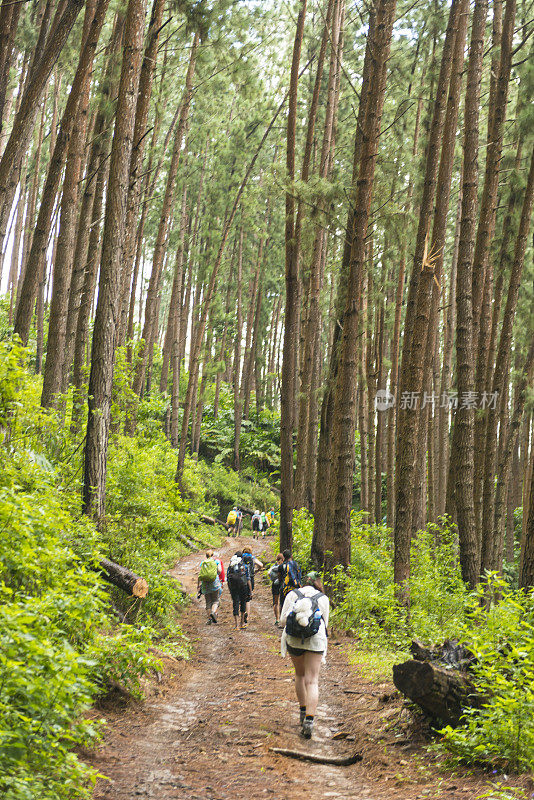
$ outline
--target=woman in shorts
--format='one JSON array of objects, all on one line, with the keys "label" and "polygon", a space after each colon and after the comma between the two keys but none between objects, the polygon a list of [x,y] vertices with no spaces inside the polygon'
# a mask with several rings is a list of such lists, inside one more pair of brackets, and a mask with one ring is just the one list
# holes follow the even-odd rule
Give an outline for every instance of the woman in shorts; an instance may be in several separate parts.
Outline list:
[{"label": "woman in shorts", "polygon": [[305,597],[311,598],[319,592],[318,605],[321,612],[321,618],[319,630],[313,635],[303,640],[287,634],[285,628],[287,618],[299,599],[295,590],[291,590],[286,596],[280,616],[280,624],[284,626],[281,642],[281,652],[284,657],[289,652],[295,671],[295,688],[300,710],[301,734],[306,738],[311,738],[318,701],[318,682],[321,663],[326,662],[327,640],[327,631],[329,616],[329,601],[324,591],[324,587],[317,573],[311,572],[306,576],[305,585],[299,591]]}]

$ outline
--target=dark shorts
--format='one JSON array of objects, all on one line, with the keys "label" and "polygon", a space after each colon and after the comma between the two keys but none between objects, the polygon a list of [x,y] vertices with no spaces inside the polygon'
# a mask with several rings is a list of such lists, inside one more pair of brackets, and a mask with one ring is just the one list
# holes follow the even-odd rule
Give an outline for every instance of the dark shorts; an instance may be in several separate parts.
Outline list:
[{"label": "dark shorts", "polygon": [[307,652],[313,652],[319,654],[317,655],[322,655],[324,651],[311,651],[306,649],[296,648],[286,643],[287,652],[294,657],[298,657],[303,655]]},{"label": "dark shorts", "polygon": [[272,588],[272,592],[273,604],[277,602],[279,600],[280,596],[280,585],[277,583],[273,583],[271,587]]}]

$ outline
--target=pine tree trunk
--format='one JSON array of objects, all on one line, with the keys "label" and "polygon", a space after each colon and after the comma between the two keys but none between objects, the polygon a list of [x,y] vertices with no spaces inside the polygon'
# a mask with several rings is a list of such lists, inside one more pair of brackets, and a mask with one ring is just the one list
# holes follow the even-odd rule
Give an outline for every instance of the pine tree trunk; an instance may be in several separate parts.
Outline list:
[{"label": "pine tree trunk", "polygon": [[167,392],[169,367],[171,356],[171,351],[175,341],[177,341],[180,322],[180,308],[182,291],[185,238],[188,218],[187,209],[187,184],[183,186],[180,220],[180,236],[175,258],[174,271],[165,337],[162,353],[162,364],[159,389],[161,393]]},{"label": "pine tree trunk", "polygon": [[526,522],[524,540],[522,551],[521,568],[519,579],[519,588],[529,589],[534,586],[534,449],[530,457],[530,483],[528,493],[528,505],[524,504],[524,509]]},{"label": "pine tree trunk", "polygon": [[36,57],[29,73],[18,110],[14,120],[10,136],[6,144],[0,163],[0,207],[3,206],[8,188],[8,184],[12,170],[25,150],[33,122],[35,112],[38,107],[54,65],[58,58],[67,40],[71,30],[83,5],[83,0],[68,0],[63,8],[63,12],[56,20],[41,53],[39,53],[42,34],[46,29],[47,25],[43,21],[40,32],[41,36],[36,46]]},{"label": "pine tree trunk", "polygon": [[[422,402],[425,379],[425,355],[433,321],[432,306],[437,307],[436,282],[439,287],[451,180],[463,49],[460,45],[460,22],[465,19],[465,3],[461,0],[453,0],[446,33],[428,143],[423,191],[421,202],[413,266],[410,280],[406,313],[399,389],[401,396],[411,400],[398,410],[396,454],[396,504],[394,574],[395,583],[401,586],[410,576],[410,547],[413,531],[421,526],[421,479],[426,473],[426,460],[420,444],[427,439],[426,411]],[[431,240],[430,229],[435,197],[437,202],[434,217],[434,232]],[[436,199],[436,184],[441,190]],[[454,73],[454,86],[450,83]]]},{"label": "pine tree trunk", "polygon": [[[528,236],[531,220],[534,197],[534,153],[532,153],[529,174],[524,196],[520,222],[514,249],[514,255],[496,360],[491,393],[492,398],[499,398],[504,390],[508,375],[507,362],[511,347],[513,328]],[[495,508],[494,501],[494,482],[496,473],[498,416],[496,410],[488,408],[484,470],[483,506],[481,564],[482,570],[493,568],[494,539],[493,541]]]},{"label": "pine tree trunk", "polygon": [[459,406],[455,415],[451,457],[455,473],[455,495],[462,575],[470,587],[475,587],[479,577],[480,553],[476,535],[474,500],[474,409],[469,401],[474,392],[473,313],[472,295],[473,273],[473,260],[475,240],[477,204],[480,88],[487,7],[487,0],[476,0],[474,9],[469,57],[465,106],[462,209],[457,274],[457,320],[456,341],[457,383]]},{"label": "pine tree trunk", "polygon": [[328,374],[321,407],[319,444],[318,444],[314,524],[311,551],[311,559],[318,567],[324,564],[327,542],[331,534],[331,510],[328,503],[328,495],[332,462],[333,394],[339,366],[340,343],[343,327],[343,318],[346,301],[349,268],[352,246],[355,234],[355,212],[356,190],[363,138],[363,126],[368,104],[373,58],[373,45],[375,36],[376,18],[375,7],[371,6],[369,13],[369,23],[366,46],[354,147],[350,200],[346,226],[342,262],[336,300],[336,323],[333,330]]},{"label": "pine tree trunk", "polygon": [[100,518],[104,513],[108,439],[110,422],[115,350],[118,330],[121,279],[120,262],[125,232],[125,219],[129,169],[142,54],[146,0],[129,0],[125,24],[124,47],[114,133],[111,154],[101,257],[99,291],[94,325],[89,386],[89,412],[84,455],[83,510],[85,514],[94,514]]},{"label": "pine tree trunk", "polygon": [[495,489],[495,505],[493,526],[494,530],[494,544],[492,556],[492,570],[501,571],[503,562],[505,509],[505,504],[510,475],[513,452],[516,444],[523,416],[526,397],[527,386],[532,385],[534,356],[534,342],[532,342],[523,368],[523,372],[517,389],[512,418],[506,432],[506,437],[501,448],[497,464],[497,479]]},{"label": "pine tree trunk", "polygon": [[240,385],[241,344],[243,320],[242,311],[242,276],[243,254],[243,226],[241,225],[239,236],[237,264],[237,285],[236,290],[237,294],[236,309],[236,329],[234,363],[234,383],[233,387],[234,395],[234,443],[233,466],[236,471],[240,471],[240,436],[242,420],[242,403]]},{"label": "pine tree trunk", "polygon": [[23,283],[21,289],[15,322],[15,332],[19,334],[24,344],[27,343],[42,265],[45,263],[49,236],[52,225],[52,215],[70,139],[76,119],[80,98],[86,81],[90,72],[100,32],[105,16],[109,0],[103,0],[98,6],[91,27],[91,31],[81,50],[79,60],[56,140],[41,198],[41,204],[34,232]]},{"label": "pine tree trunk", "polygon": [[[293,434],[295,419],[295,379],[298,363],[298,359],[296,350],[299,312],[299,266],[295,251],[295,204],[292,187],[286,192],[285,213],[285,285],[286,292],[281,397],[281,496],[280,519],[280,550],[291,549],[293,540],[292,527],[293,503]],[[304,30],[307,0],[301,0],[294,43],[290,81],[287,130],[286,165],[286,179],[290,185],[295,179],[295,149],[298,81],[300,56]]]},{"label": "pine tree trunk", "polygon": [[[86,135],[92,60],[91,58],[87,67],[83,82],[80,87],[80,94],[67,150],[54,268],[47,343],[47,356],[45,365],[41,403],[42,407],[57,407],[58,395],[62,389],[64,368],[71,366],[65,364],[66,327],[67,323],[70,287],[74,262],[73,258],[78,205],[78,191],[81,175],[83,153]],[[87,2],[82,37],[82,49],[91,40],[92,53],[95,54],[108,3],[91,1]]]},{"label": "pine tree trunk", "polygon": [[[152,270],[146,298],[144,324],[135,374],[132,387],[133,391],[140,397],[144,380],[148,355],[148,345],[152,339],[156,323],[155,312],[160,283],[174,195],[176,178],[192,95],[192,82],[195,69],[197,50],[200,36],[196,32],[191,47],[189,64],[185,82],[185,88],[181,103],[180,117],[176,130],[172,156],[167,178],[164,198],[161,211],[152,262]],[[135,414],[133,414],[128,429],[131,434],[135,427]]]},{"label": "pine tree trunk", "polygon": [[[313,350],[317,320],[317,284],[319,265],[322,261],[322,250],[324,246],[324,228],[320,225],[316,225],[308,285],[308,290],[305,295],[309,307],[306,321],[302,318],[300,327],[302,339],[300,350],[301,364],[301,379],[298,404],[299,404],[296,450],[296,467],[294,477],[294,492],[293,505],[298,508],[304,506],[304,499],[306,472],[309,461],[307,450],[309,421],[309,399],[311,374],[313,367]],[[326,146],[330,151],[333,128],[333,105],[331,95],[335,87],[333,69],[335,69],[336,43],[339,38],[339,25],[337,20],[339,8],[339,1],[329,0],[317,62],[317,67],[308,116],[306,139],[301,170],[301,180],[305,183],[309,178],[316,120],[328,41],[331,37],[331,51],[329,81],[327,90],[328,104],[325,114],[325,122],[319,172],[324,178],[328,162],[324,158]],[[300,254],[300,244],[303,210],[303,205],[299,201],[295,223],[293,258],[298,261]],[[332,26],[332,16],[336,18]]]},{"label": "pine tree trunk", "polygon": [[360,164],[354,213],[354,235],[352,240],[345,312],[343,316],[343,331],[340,344],[339,369],[334,395],[332,460],[332,468],[330,474],[328,503],[332,511],[332,553],[327,562],[329,567],[339,564],[346,566],[350,563],[350,512],[352,503],[357,371],[357,343],[362,274],[365,261],[365,243],[372,197],[377,153],[386,83],[387,68],[395,11],[395,0],[383,0],[377,4],[376,29],[373,44],[373,67],[371,71],[369,93],[363,128]]},{"label": "pine tree trunk", "polygon": [[123,344],[128,329],[127,322],[132,274],[136,252],[137,234],[137,220],[142,192],[141,183],[141,176],[146,138],[148,114],[158,56],[159,37],[165,4],[164,0],[153,0],[151,15],[146,37],[146,43],[140,78],[130,168],[126,221],[126,238],[124,248],[122,271],[121,306],[121,317],[119,345]]}]

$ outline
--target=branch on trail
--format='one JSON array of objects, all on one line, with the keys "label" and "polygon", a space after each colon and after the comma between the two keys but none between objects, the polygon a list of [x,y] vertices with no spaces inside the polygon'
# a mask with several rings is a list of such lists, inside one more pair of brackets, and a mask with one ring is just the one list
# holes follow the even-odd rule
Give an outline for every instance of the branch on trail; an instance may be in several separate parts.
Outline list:
[{"label": "branch on trail", "polygon": [[360,752],[344,757],[335,757],[323,756],[316,754],[282,748],[269,748],[273,752],[288,757],[300,760],[323,764],[338,766],[347,766],[359,762],[364,758]]},{"label": "branch on trail", "polygon": [[127,568],[107,559],[101,559],[99,564],[103,578],[107,581],[123,591],[135,597],[144,598],[148,592],[148,584],[145,579],[140,577]]}]

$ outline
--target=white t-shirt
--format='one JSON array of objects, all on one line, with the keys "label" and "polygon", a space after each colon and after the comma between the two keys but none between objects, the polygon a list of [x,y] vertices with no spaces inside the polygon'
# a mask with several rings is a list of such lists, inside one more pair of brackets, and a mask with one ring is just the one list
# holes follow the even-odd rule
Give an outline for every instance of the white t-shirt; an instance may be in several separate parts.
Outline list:
[{"label": "white t-shirt", "polygon": [[[326,630],[328,626],[329,616],[329,598],[324,594],[318,598],[318,606],[322,613],[322,617],[320,627],[317,633],[302,642],[300,638],[287,635],[285,628],[282,634],[281,645],[281,652],[284,657],[287,652],[287,645],[297,648],[317,652],[323,651],[323,661],[325,661],[327,646],[327,637]],[[287,618],[299,598],[293,589],[287,595],[283,605],[280,617],[280,623],[285,626]],[[318,592],[313,586],[304,586],[299,590],[305,597],[311,597]]]}]

